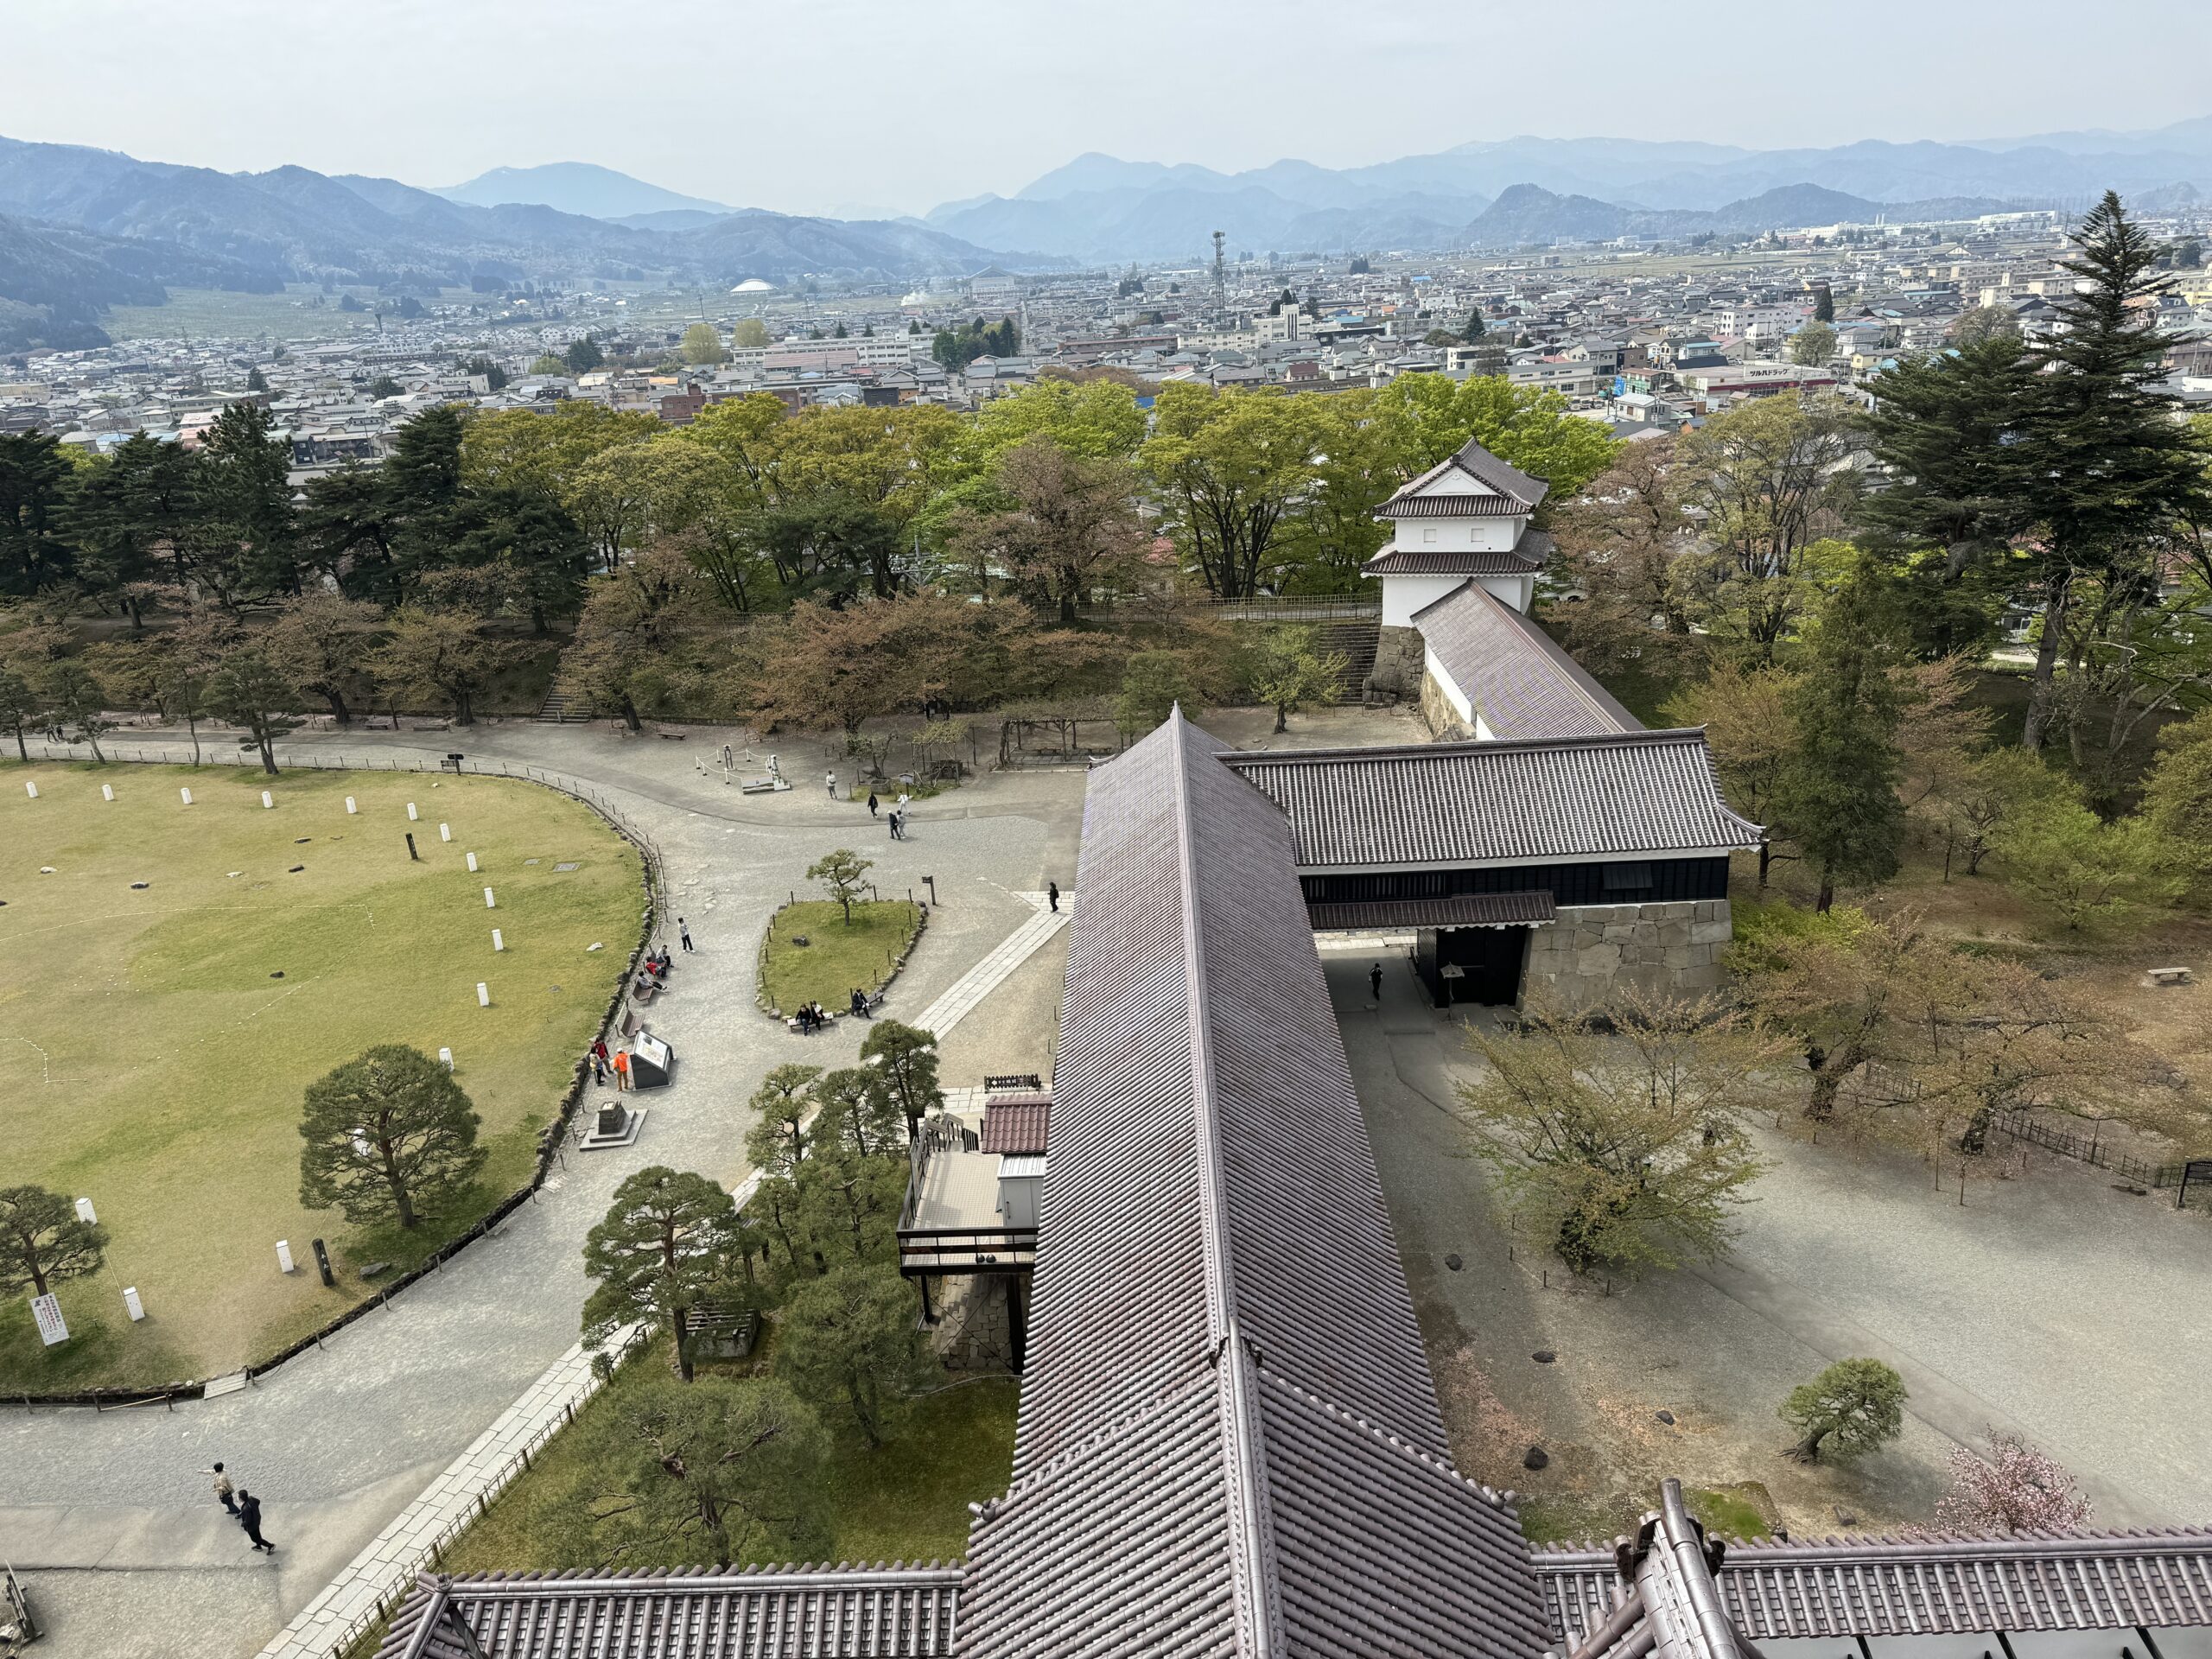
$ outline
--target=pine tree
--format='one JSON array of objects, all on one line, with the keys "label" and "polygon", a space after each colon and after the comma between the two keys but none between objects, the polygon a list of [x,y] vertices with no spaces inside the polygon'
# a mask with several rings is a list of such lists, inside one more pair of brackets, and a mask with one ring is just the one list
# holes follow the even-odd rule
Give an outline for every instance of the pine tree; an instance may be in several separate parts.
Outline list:
[{"label": "pine tree", "polygon": [[1822,323],[1834,324],[1834,312],[1833,293],[1829,286],[1825,283],[1815,285],[1813,290],[1814,297],[1813,320]]},{"label": "pine tree", "polygon": [[2175,416],[2175,401],[2155,386],[2164,375],[2164,343],[2155,326],[2157,298],[2170,280],[2159,272],[2160,249],[2140,226],[2128,218],[2117,193],[2108,192],[2072,237],[2080,254],[2062,265],[2079,280],[2078,289],[2056,302],[2055,327],[2032,353],[2027,502],[2043,532],[2037,586],[2043,627],[2023,747],[2038,749],[2056,718],[2056,664],[2071,590],[2084,575],[2107,582],[2152,578],[2155,544],[2181,518],[2200,523],[2212,512],[2204,440]]},{"label": "pine tree", "polygon": [[1776,789],[1775,817],[1819,874],[1818,912],[1830,909],[1838,883],[1872,884],[1896,874],[1904,815],[1896,791],[1901,763],[1897,735],[1902,715],[1898,695],[1887,671],[1891,654],[1877,621],[1872,580],[1862,571],[1836,595],[1814,632],[1805,671],[1786,697],[1800,734],[1800,746]]},{"label": "pine tree", "polygon": [[1468,344],[1480,342],[1485,332],[1485,323],[1479,305],[1471,308],[1462,336]]}]

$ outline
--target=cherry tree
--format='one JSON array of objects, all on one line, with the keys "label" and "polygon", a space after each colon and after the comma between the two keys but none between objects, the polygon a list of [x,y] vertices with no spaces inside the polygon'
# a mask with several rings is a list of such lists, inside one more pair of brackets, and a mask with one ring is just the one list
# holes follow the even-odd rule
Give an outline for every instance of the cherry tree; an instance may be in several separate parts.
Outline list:
[{"label": "cherry tree", "polygon": [[2072,1530],[2084,1525],[2092,1513],[2092,1503],[2081,1493],[2075,1478],[2058,1462],[2017,1434],[1992,1433],[1990,1455],[1985,1459],[1967,1447],[1955,1448],[1949,1459],[1951,1487],[1937,1503],[1935,1519],[1946,1530],[1974,1533]]}]

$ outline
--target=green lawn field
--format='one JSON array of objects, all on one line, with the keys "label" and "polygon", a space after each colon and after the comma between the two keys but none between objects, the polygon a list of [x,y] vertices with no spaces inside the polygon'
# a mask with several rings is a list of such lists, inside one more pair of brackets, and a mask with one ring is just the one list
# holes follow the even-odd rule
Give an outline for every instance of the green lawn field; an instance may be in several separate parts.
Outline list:
[{"label": "green lawn field", "polygon": [[805,1001],[817,1001],[830,1013],[845,1013],[854,988],[874,993],[893,977],[896,957],[910,945],[920,925],[918,907],[902,900],[855,901],[849,925],[842,906],[833,901],[800,901],[780,907],[771,918],[763,960],[763,981],[771,1005],[788,1015]]},{"label": "green lawn field", "polygon": [[[0,766],[0,1185],[34,1182],[92,1200],[112,1237],[105,1270],[59,1289],[72,1340],[43,1350],[23,1295],[0,1305],[0,1394],[112,1384],[149,1386],[225,1372],[278,1350],[378,1288],[356,1269],[381,1260],[403,1271],[529,1178],[537,1132],[552,1116],[638,937],[644,897],[637,855],[585,805],[524,781],[410,773],[288,772],[277,779],[223,767]],[[338,1211],[304,1211],[297,1198],[301,1096],[307,1083],[374,1043],[450,1048],[492,1156],[469,1199],[414,1230],[350,1228]],[[338,1259],[337,1289],[321,1286],[308,1245],[321,1236]],[[131,1324],[122,1302],[125,1286],[138,1289],[149,1318]],[[280,1274],[274,1249],[289,1239],[300,1271]],[[410,861],[404,836],[412,830],[422,860]]]}]

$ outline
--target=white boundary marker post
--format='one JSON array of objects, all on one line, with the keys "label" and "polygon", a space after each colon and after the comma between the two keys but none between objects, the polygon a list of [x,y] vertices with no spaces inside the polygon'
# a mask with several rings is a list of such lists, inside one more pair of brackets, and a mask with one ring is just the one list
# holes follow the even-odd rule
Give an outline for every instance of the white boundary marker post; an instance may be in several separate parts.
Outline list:
[{"label": "white boundary marker post", "polygon": [[501,930],[495,928],[492,930],[493,945],[495,952],[504,952],[504,944]]},{"label": "white boundary marker post", "polygon": [[180,791],[181,803],[188,806],[193,804],[193,799],[190,789],[183,786]]},{"label": "white boundary marker post", "polygon": [[276,1241],[276,1252],[281,1272],[289,1274],[296,1271],[296,1266],[288,1240]]},{"label": "white boundary marker post", "polygon": [[111,802],[115,798],[112,785],[103,784],[102,788],[103,800]]},{"label": "white boundary marker post", "polygon": [[471,873],[476,873],[478,869],[477,854],[471,852],[467,855],[467,868]]},{"label": "white boundary marker post", "polygon": [[356,798],[349,794],[345,799],[346,810],[348,815],[355,815],[358,810]]},{"label": "white boundary marker post", "polygon": [[491,1001],[487,984],[480,981],[476,988],[480,1007],[489,1007]]},{"label": "white boundary marker post", "polygon": [[439,828],[442,842],[449,842],[452,838],[448,823],[441,823]]},{"label": "white boundary marker post", "polygon": [[417,821],[419,815],[416,803],[409,802],[406,808],[408,819],[411,821]]},{"label": "white boundary marker post", "polygon": [[26,780],[26,786],[28,798],[33,799],[38,798],[39,793],[35,781]]},{"label": "white boundary marker post", "polygon": [[273,798],[270,792],[265,790],[261,792],[261,800],[265,810],[273,808]]},{"label": "white boundary marker post", "polygon": [[486,906],[488,910],[496,907],[493,888],[487,887],[483,889]]}]

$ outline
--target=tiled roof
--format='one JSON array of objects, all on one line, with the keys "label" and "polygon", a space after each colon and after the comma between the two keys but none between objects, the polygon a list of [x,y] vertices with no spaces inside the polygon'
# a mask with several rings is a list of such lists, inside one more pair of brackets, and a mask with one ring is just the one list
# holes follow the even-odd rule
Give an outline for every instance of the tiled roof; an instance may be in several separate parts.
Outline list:
[{"label": "tiled roof", "polygon": [[987,1154],[1034,1154],[1046,1153],[1052,1101],[1049,1095],[997,1096],[986,1101],[979,1150]]},{"label": "tiled roof", "polygon": [[1521,516],[1529,512],[1531,508],[1510,496],[1462,493],[1412,496],[1400,493],[1377,510],[1379,517],[1390,518]]},{"label": "tiled roof", "polygon": [[1519,503],[1522,511],[1533,510],[1548,494],[1548,484],[1514,468],[1471,437],[1458,451],[1395,492],[1380,511],[1388,513],[1395,503],[1427,493],[1431,486],[1454,471],[1476,480],[1490,490]]},{"label": "tiled roof", "polygon": [[1722,799],[1702,729],[1678,729],[1541,741],[1475,742],[1398,747],[1231,753],[1224,760],[1281,807],[1290,822],[1299,868],[1307,870],[1540,863],[1614,855],[1675,853],[1757,846],[1758,829],[1730,810]]},{"label": "tiled roof", "polygon": [[1330,931],[1472,926],[1532,925],[1548,924],[1555,918],[1555,900],[1548,890],[1425,898],[1308,904],[1309,920],[1316,931]]},{"label": "tiled roof", "polygon": [[1562,737],[1639,731],[1643,725],[1529,617],[1471,580],[1417,613],[1411,619],[1446,673],[1470,701],[1491,736],[1503,740]]},{"label": "tiled roof", "polygon": [[961,1569],[931,1563],[925,1566],[841,1566],[834,1569],[700,1570],[619,1575],[565,1573],[442,1577],[424,1573],[393,1618],[377,1659],[878,1659],[879,1656],[934,1656],[950,1655]]},{"label": "tiled roof", "polygon": [[1450,1470],[1443,1427],[1279,812],[1219,761],[1223,747],[1177,715],[1090,779],[1070,955],[1014,1487],[974,1523],[958,1649],[965,1656],[1421,1654],[1526,1659],[1544,1644],[1544,1625],[1511,1512]]},{"label": "tiled roof", "polygon": [[[1752,1640],[2101,1629],[2212,1624],[2212,1529],[2181,1529],[2157,1531],[1912,1539],[1857,1538],[1799,1543],[1730,1543],[1713,1579],[1732,1624]],[[1534,1552],[1533,1563],[1543,1584],[1554,1640],[1573,1646],[1603,1624],[1620,1597],[1612,1550],[1546,1548]]]},{"label": "tiled roof", "polygon": [[1550,557],[1556,543],[1548,533],[1529,529],[1523,531],[1512,550],[1389,549],[1369,560],[1362,568],[1363,575],[1530,574],[1541,569]]}]

